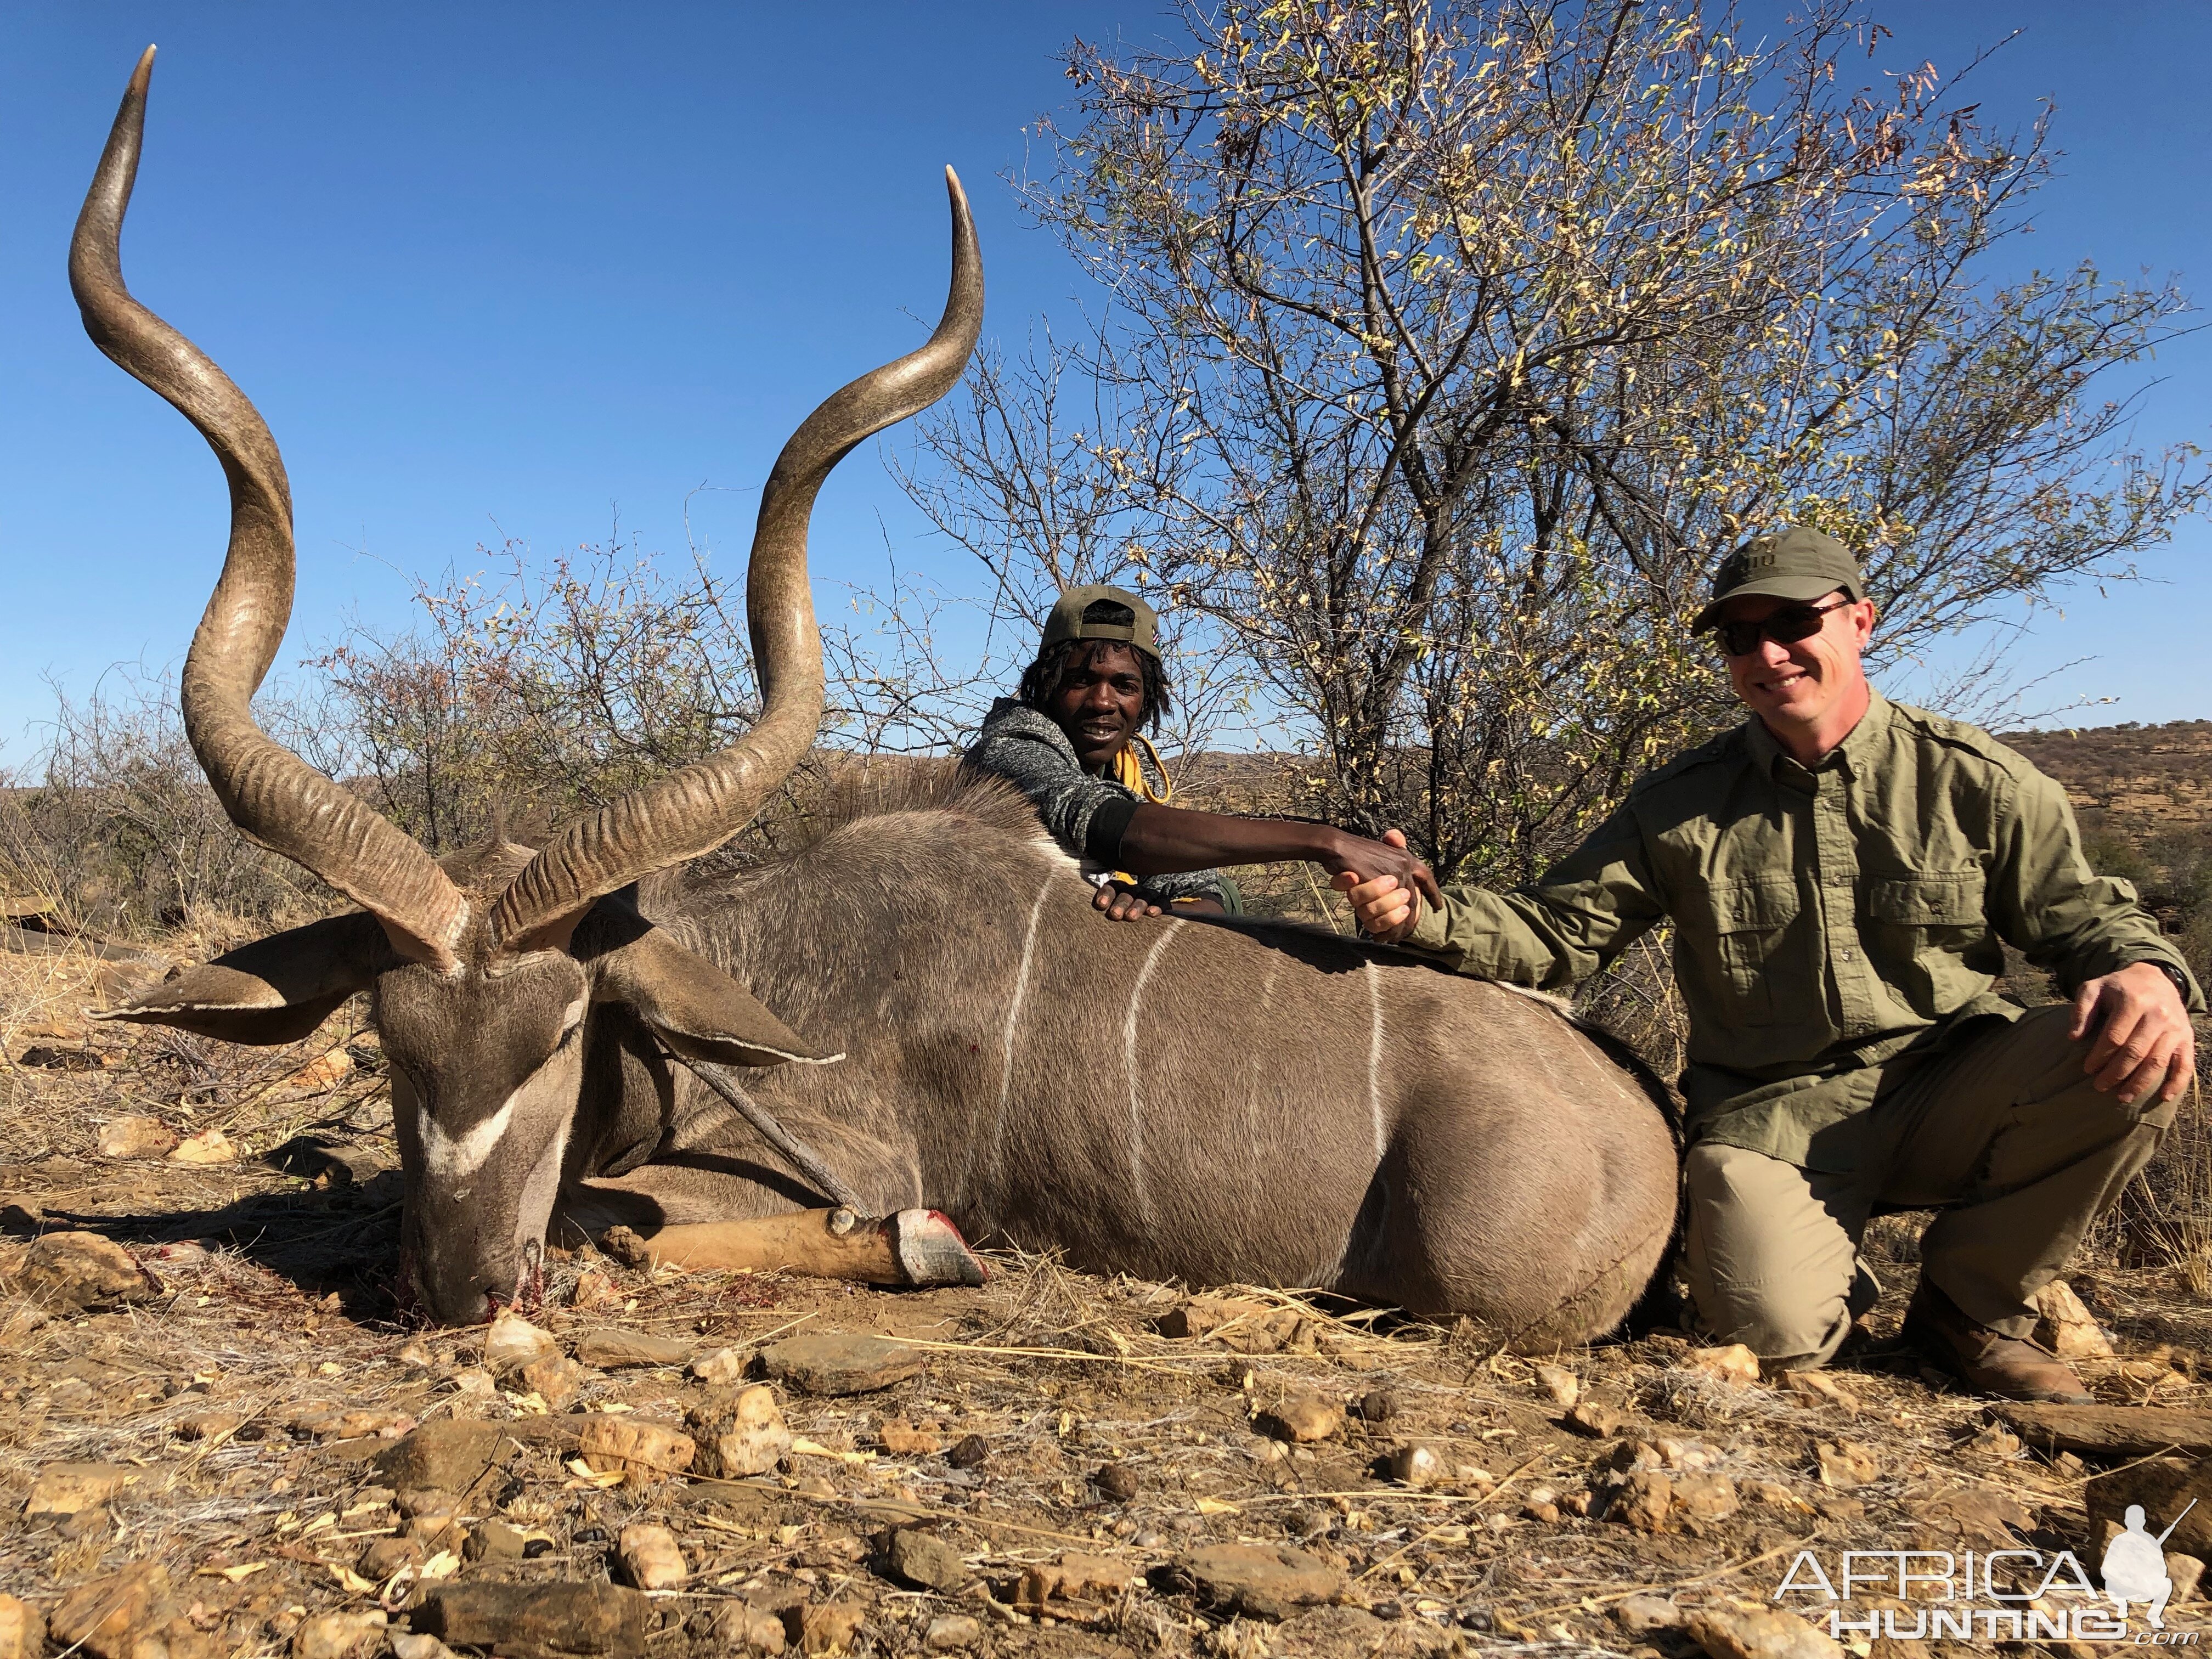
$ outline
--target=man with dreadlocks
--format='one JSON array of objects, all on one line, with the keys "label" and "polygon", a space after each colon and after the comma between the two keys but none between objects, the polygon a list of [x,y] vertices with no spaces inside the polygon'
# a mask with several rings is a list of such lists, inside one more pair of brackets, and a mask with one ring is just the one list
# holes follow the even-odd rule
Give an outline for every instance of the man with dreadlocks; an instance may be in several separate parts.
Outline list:
[{"label": "man with dreadlocks", "polygon": [[1320,824],[1289,819],[1250,819],[1172,807],[1173,786],[1144,728],[1154,730],[1172,705],[1157,646],[1158,617],[1142,599],[1117,587],[1093,585],[1067,589],[1048,615],[1039,654],[1024,672],[1017,697],[996,700],[965,764],[1006,778],[1031,799],[1048,832],[1092,872],[1097,908],[1114,920],[1136,920],[1175,912],[1237,913],[1237,887],[1217,866],[1298,860],[1369,879],[1385,873],[1433,896],[1436,884],[1425,866],[1405,850]]}]

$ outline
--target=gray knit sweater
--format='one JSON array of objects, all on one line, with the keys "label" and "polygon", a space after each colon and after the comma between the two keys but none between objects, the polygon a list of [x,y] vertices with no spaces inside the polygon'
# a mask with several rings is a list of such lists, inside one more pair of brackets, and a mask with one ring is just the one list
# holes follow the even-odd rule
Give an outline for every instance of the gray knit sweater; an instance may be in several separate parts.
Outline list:
[{"label": "gray knit sweater", "polygon": [[[1092,868],[1114,869],[1121,836],[1140,797],[1123,783],[1085,772],[1061,727],[1046,714],[1012,697],[994,701],[976,741],[967,752],[963,764],[1006,778],[1030,799],[1047,830],[1065,850]],[[1207,870],[1152,876],[1137,884],[1138,894],[1163,906],[1177,897],[1210,897],[1233,912],[1238,909],[1234,885],[1219,871]],[[1138,761],[1155,786],[1164,787],[1164,781],[1140,747]]]}]

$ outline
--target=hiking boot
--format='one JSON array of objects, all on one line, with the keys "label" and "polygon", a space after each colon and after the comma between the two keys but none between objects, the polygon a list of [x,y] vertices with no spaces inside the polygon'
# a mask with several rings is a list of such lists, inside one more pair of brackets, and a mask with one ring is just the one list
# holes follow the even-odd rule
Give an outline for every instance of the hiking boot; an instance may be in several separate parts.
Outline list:
[{"label": "hiking boot", "polygon": [[1907,1310],[1902,1334],[1935,1365],[1950,1373],[1974,1394],[2017,1401],[2086,1405],[2094,1402],[2073,1370],[2050,1349],[2031,1340],[2009,1337],[1973,1322],[1923,1276]]}]

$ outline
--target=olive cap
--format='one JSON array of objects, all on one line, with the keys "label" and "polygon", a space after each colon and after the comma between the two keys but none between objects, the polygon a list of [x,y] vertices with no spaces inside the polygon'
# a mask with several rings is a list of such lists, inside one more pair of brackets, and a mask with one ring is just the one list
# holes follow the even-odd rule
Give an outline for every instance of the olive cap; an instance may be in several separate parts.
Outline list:
[{"label": "olive cap", "polygon": [[1138,596],[1114,586],[1094,584],[1065,589],[1053,607],[1043,629],[1042,644],[1046,648],[1064,641],[1110,641],[1127,643],[1159,662],[1157,641],[1158,618],[1152,609]]},{"label": "olive cap", "polygon": [[1693,633],[1717,626],[1718,608],[1728,599],[1739,596],[1768,596],[1810,602],[1841,587],[1855,601],[1866,599],[1865,581],[1856,558],[1841,542],[1822,532],[1796,526],[1778,533],[1758,538],[1726,556],[1713,576],[1711,600],[1692,622]]}]

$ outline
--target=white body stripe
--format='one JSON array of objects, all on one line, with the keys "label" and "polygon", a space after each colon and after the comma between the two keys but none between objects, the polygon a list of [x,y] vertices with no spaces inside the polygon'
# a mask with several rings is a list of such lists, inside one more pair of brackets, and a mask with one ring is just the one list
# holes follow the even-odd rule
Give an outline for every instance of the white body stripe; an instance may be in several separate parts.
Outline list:
[{"label": "white body stripe", "polygon": [[[1057,869],[1042,883],[1030,913],[1015,984],[1004,1026],[1001,1084],[991,1136],[994,1173],[999,1172],[1002,1161],[1003,1133],[1014,1070],[1017,1031],[1030,982],[1036,942],[1042,908],[1055,883],[1063,878]],[[970,1136],[959,1184],[964,1199],[974,1164],[977,1137]]]},{"label": "white body stripe", "polygon": [[1158,1222],[1145,1178],[1143,1104],[1136,1049],[1138,1024],[1143,991],[1165,948],[1185,923],[1179,920],[1170,921],[1146,956],[1133,986],[1125,1019],[1123,1036],[1125,1067],[1129,1097],[1131,1180],[1140,1214],[1149,1226]]}]

